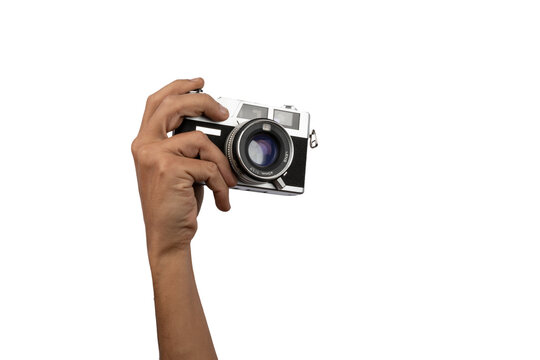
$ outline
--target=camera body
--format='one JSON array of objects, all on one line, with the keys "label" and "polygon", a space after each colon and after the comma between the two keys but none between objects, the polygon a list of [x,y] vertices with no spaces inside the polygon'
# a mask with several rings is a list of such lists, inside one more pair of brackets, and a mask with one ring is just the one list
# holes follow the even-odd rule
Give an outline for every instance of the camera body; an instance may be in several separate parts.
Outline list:
[{"label": "camera body", "polygon": [[306,112],[301,112],[292,106],[268,106],[246,101],[219,97],[215,100],[228,109],[230,117],[226,120],[218,123],[203,116],[197,117],[185,117],[179,127],[174,130],[174,135],[184,132],[195,131],[202,131],[224,153],[239,180],[236,189],[283,195],[295,195],[304,193],[307,151],[310,140],[310,115]]}]

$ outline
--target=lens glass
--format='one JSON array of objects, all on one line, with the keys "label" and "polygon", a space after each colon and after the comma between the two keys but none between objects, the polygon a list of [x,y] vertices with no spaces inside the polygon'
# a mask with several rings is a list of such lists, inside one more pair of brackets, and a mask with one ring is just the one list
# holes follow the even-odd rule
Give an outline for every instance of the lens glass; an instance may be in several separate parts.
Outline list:
[{"label": "lens glass", "polygon": [[261,167],[266,167],[274,163],[278,157],[279,149],[277,141],[274,137],[267,133],[259,133],[251,138],[248,145],[248,155],[251,161],[255,164]]}]

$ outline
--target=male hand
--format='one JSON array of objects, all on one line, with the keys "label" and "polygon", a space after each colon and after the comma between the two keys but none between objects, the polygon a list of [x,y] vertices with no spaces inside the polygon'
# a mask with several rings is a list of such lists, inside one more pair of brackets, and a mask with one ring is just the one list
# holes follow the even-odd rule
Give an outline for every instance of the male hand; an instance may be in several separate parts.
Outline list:
[{"label": "male hand", "polygon": [[207,94],[188,92],[204,87],[203,79],[197,78],[190,80],[176,80],[148,97],[139,133],[131,145],[134,158],[147,236],[150,261],[166,253],[188,246],[197,229],[197,216],[203,199],[203,187],[199,184],[204,183],[213,191],[216,205],[222,211],[230,210],[229,189],[237,183],[224,154],[201,132],[187,132],[168,138],[167,133],[178,127],[185,116],[198,116],[203,114],[213,120],[222,121],[228,118],[228,110]]}]

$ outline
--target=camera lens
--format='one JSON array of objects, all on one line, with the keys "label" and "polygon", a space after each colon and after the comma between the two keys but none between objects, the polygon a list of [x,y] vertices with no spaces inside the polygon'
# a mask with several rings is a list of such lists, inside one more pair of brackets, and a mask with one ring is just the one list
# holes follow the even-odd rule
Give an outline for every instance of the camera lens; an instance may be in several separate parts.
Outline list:
[{"label": "camera lens", "polygon": [[278,146],[277,142],[275,138],[269,134],[265,133],[261,133],[252,137],[249,142],[248,149],[248,154],[251,161],[257,165],[261,167],[266,167],[274,163],[278,156]]},{"label": "camera lens", "polygon": [[227,138],[225,152],[228,158],[232,168],[237,175],[240,181],[251,184],[260,184],[266,182],[270,182],[282,176],[291,165],[294,153],[294,148],[292,139],[285,128],[278,123],[272,120],[264,118],[265,119],[253,119],[240,124],[233,129]]}]

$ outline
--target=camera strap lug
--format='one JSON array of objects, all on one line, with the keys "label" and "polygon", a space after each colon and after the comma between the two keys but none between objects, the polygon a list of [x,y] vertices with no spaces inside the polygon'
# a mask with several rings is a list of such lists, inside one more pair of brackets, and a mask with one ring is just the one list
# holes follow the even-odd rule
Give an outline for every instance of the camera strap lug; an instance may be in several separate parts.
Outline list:
[{"label": "camera strap lug", "polygon": [[315,130],[312,130],[309,136],[310,142],[310,147],[313,149],[317,147],[318,146],[318,142],[317,137]]},{"label": "camera strap lug", "polygon": [[282,177],[279,178],[274,180],[273,183],[276,188],[276,189],[281,190],[286,186],[285,182],[283,181]]}]

